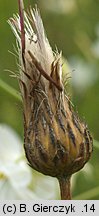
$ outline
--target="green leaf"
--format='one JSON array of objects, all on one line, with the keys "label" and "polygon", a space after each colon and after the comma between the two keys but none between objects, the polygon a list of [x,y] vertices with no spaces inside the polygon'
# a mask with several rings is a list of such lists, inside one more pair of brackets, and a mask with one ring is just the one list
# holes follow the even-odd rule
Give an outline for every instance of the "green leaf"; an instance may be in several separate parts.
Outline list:
[{"label": "green leaf", "polygon": [[5,91],[16,99],[20,101],[21,102],[22,101],[21,97],[18,93],[14,88],[10,86],[2,80],[0,78],[0,88],[1,88]]},{"label": "green leaf", "polygon": [[99,186],[97,187],[96,187],[85,192],[78,195],[72,198],[75,200],[89,200],[97,196],[99,196]]},{"label": "green leaf", "polygon": [[99,149],[99,141],[94,140],[93,145],[95,148]]}]

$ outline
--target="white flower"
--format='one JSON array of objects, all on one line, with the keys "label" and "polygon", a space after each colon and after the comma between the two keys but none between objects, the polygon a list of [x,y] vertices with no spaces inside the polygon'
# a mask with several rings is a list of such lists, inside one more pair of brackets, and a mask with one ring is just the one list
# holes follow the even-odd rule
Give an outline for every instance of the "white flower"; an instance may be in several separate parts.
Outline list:
[{"label": "white flower", "polygon": [[54,200],[52,199],[58,199],[59,197],[59,192],[58,187],[59,187],[57,179],[52,177],[46,176],[43,175],[39,173],[35,173],[35,170],[33,174],[34,178],[33,177],[34,181],[34,191],[39,198],[48,199],[48,200],[50,199]]},{"label": "white flower", "polygon": [[30,199],[37,198],[36,195],[31,192],[28,188],[29,185],[32,180],[32,176],[31,172],[24,159],[22,159],[23,154],[21,141],[20,140],[18,136],[12,129],[5,125],[0,125],[0,199]]},{"label": "white flower", "polygon": [[[9,199],[24,199],[22,200],[29,199],[42,199],[40,198],[47,199],[56,199],[58,194],[57,193],[58,186],[56,185],[58,184],[57,180],[50,177],[44,176],[34,171],[33,173],[24,158],[22,143],[20,139],[16,133],[9,127],[5,125],[0,125],[0,200],[4,199],[8,200]],[[31,191],[29,188],[31,185]]]}]

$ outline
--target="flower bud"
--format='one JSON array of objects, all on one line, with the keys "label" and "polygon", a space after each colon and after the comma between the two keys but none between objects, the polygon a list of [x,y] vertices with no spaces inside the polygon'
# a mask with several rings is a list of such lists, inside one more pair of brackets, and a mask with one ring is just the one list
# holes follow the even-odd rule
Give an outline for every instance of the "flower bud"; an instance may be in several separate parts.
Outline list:
[{"label": "flower bud", "polygon": [[20,75],[19,80],[21,92],[23,100],[24,114],[24,146],[27,158],[31,167],[36,170],[44,174],[59,178],[62,176],[70,176],[74,173],[81,169],[84,165],[89,159],[92,151],[92,138],[86,124],[83,123],[78,116],[74,111],[70,100],[67,96],[64,90],[62,75],[62,60],[61,53],[59,54],[58,52],[54,53],[53,52],[46,37],[42,21],[39,13],[37,9],[30,9],[29,16],[25,11],[23,15],[22,5],[20,2],[20,16],[14,16],[14,18],[10,19],[10,23],[17,39],[18,43],[19,63]]}]

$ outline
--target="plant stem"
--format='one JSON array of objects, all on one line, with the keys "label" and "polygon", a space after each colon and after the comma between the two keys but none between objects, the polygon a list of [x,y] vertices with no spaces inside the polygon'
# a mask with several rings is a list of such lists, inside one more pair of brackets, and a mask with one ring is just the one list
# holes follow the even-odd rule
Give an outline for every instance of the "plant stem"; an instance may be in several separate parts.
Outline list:
[{"label": "plant stem", "polygon": [[71,200],[71,191],[70,180],[71,176],[67,176],[69,177],[62,177],[58,178],[60,188],[61,200]]}]

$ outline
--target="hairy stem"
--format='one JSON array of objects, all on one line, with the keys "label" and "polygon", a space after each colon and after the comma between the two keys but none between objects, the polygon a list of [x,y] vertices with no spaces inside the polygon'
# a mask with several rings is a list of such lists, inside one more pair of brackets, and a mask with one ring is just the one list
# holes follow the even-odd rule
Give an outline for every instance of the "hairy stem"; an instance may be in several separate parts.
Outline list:
[{"label": "hairy stem", "polygon": [[69,177],[62,177],[58,178],[60,188],[61,200],[71,200],[71,191],[70,180],[71,176],[67,176]]}]

